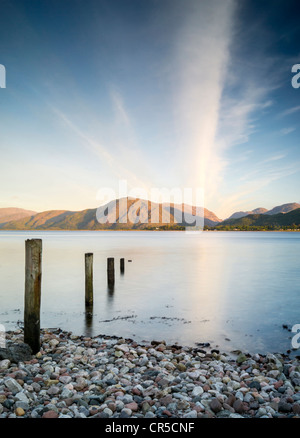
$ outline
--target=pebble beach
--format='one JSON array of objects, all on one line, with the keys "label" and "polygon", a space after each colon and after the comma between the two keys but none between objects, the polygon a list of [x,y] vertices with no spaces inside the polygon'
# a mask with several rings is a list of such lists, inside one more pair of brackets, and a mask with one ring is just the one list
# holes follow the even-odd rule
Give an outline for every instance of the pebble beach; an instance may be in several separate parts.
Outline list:
[{"label": "pebble beach", "polygon": [[300,357],[293,358],[282,354],[250,354],[236,351],[229,354],[216,350],[175,345],[168,345],[162,340],[141,344],[133,340],[101,335],[93,337],[80,336],[58,329],[41,329],[41,347],[39,352],[33,355],[27,345],[23,343],[23,331],[20,329],[6,333],[6,348],[0,348],[0,418],[208,418],[300,418]]}]

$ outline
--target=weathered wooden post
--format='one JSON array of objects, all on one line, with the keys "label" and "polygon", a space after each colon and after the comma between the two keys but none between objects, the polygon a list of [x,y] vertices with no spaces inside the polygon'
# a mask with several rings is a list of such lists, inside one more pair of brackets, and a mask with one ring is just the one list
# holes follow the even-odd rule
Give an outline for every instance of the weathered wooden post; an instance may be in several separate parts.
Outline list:
[{"label": "weathered wooden post", "polygon": [[107,276],[108,284],[109,286],[113,286],[115,282],[114,264],[114,258],[107,258]]},{"label": "weathered wooden post", "polygon": [[25,243],[25,292],[24,315],[24,342],[30,346],[34,354],[40,350],[40,315],[41,293],[42,262],[42,239],[28,239]]},{"label": "weathered wooden post", "polygon": [[85,304],[88,311],[91,311],[91,309],[93,305],[93,253],[86,253],[85,256]]},{"label": "weathered wooden post", "polygon": [[121,258],[120,261],[120,270],[121,274],[124,274],[124,269],[125,267],[124,262],[124,258]]}]

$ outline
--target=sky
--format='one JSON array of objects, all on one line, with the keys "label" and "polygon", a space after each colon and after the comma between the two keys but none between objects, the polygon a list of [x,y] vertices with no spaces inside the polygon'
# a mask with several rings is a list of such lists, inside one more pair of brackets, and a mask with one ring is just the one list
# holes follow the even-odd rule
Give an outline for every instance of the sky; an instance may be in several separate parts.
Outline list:
[{"label": "sky", "polygon": [[0,88],[0,208],[16,207],[39,211],[58,209],[74,211],[98,207],[102,202],[100,194],[106,187],[119,197],[120,181],[126,182],[130,196],[138,188],[151,199],[154,189],[202,190],[204,206],[223,219],[240,210],[248,211],[259,207],[270,208],[289,202],[300,202],[300,147],[299,142],[300,120],[300,88],[292,87],[292,66],[300,63],[300,8],[298,0],[101,0],[1,0],[0,33],[0,63],[6,70],[6,88]]}]

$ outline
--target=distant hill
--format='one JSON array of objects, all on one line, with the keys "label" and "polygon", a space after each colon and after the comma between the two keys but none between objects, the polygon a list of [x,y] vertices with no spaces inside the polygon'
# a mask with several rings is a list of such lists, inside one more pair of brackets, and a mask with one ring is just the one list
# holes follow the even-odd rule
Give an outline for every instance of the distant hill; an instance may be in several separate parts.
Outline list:
[{"label": "distant hill", "polygon": [[233,213],[228,219],[238,219],[247,216],[251,214],[263,214],[267,212],[268,210],[264,208],[258,208],[251,211],[241,211]]},{"label": "distant hill", "polygon": [[272,215],[280,213],[287,213],[296,209],[300,208],[300,204],[296,203],[287,203],[273,208],[270,210],[268,210],[264,208],[257,208],[251,211],[241,211],[233,213],[228,219],[237,219],[250,215],[257,214],[261,214]]},{"label": "distant hill", "polygon": [[[124,198],[121,200],[117,200],[114,209],[112,202],[105,205],[98,209],[89,209],[81,211],[53,210],[35,214],[30,216],[0,224],[0,229],[5,230],[90,230],[113,229],[135,229],[160,228],[166,229],[193,225],[192,220],[192,215],[196,214],[196,207],[176,204],[153,203],[143,200]],[[212,212],[204,208],[201,213],[201,216],[204,212],[204,225],[209,226],[214,226],[222,221]],[[122,208],[124,200],[127,204],[127,208]],[[101,222],[101,217],[106,219]],[[183,211],[186,213],[183,217]],[[147,219],[149,223],[145,223]]]},{"label": "distant hill", "polygon": [[12,207],[10,208],[0,208],[0,224],[21,219],[37,214],[37,212],[29,210],[27,210],[19,208]]},{"label": "distant hill", "polygon": [[289,213],[265,214],[253,214],[237,219],[228,219],[222,222],[215,227],[218,229],[235,229],[260,228],[272,229],[291,228],[300,228],[300,208],[298,208],[288,212]]},{"label": "distant hill", "polygon": [[287,213],[296,209],[298,209],[300,208],[300,204],[296,203],[289,203],[279,206],[275,207],[272,209],[266,212],[265,214],[270,215],[274,215],[280,213]]}]

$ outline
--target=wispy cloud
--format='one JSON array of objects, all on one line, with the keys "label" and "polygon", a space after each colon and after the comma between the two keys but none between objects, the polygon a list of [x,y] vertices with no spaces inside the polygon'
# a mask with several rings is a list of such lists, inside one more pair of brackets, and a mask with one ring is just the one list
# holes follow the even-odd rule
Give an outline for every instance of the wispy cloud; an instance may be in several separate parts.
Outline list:
[{"label": "wispy cloud", "polygon": [[287,127],[289,128],[284,128],[280,130],[281,135],[287,135],[295,131],[296,128],[294,127]]},{"label": "wispy cloud", "polygon": [[293,107],[288,109],[284,111],[279,114],[279,117],[285,117],[289,115],[293,114],[299,111],[300,111],[300,106],[295,106]]},{"label": "wispy cloud", "polygon": [[260,162],[260,164],[263,164],[276,161],[280,160],[286,157],[286,154],[277,154],[275,155],[274,155]]}]

